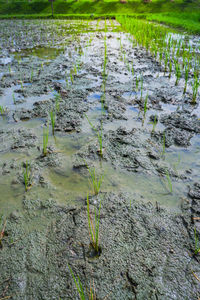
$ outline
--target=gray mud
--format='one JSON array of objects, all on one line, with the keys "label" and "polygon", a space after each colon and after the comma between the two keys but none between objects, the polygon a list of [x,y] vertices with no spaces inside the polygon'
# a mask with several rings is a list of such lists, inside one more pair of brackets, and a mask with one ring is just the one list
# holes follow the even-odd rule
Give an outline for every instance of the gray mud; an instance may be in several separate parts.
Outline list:
[{"label": "gray mud", "polygon": [[[118,23],[114,21],[19,21],[1,21],[0,36],[0,105],[6,109],[0,117],[0,214],[0,299],[32,300],[57,299],[78,299],[78,294],[68,267],[69,264],[76,276],[80,277],[85,293],[91,285],[95,288],[98,300],[109,299],[198,299],[200,295],[200,278],[199,255],[195,253],[195,237],[194,230],[196,227],[196,243],[200,233],[200,214],[199,201],[200,197],[199,172],[200,145],[199,94],[195,105],[191,104],[192,90],[189,80],[187,93],[183,95],[184,82],[183,77],[175,87],[175,76],[164,73],[164,68],[142,48],[137,46],[130,35],[122,31]],[[98,258],[90,246],[86,198],[88,192],[92,214],[101,202],[100,223],[100,250]],[[97,177],[104,176],[99,195],[95,196],[91,186],[88,168],[95,168]],[[46,156],[42,154],[43,142],[43,129],[49,125],[49,138]],[[30,184],[25,192],[24,175],[27,163],[30,167]],[[50,112],[56,110],[55,135],[52,135]],[[102,135],[103,146],[101,157],[98,137]],[[147,112],[143,111],[147,97]],[[199,40],[195,37],[192,41],[198,44]],[[135,81],[140,78],[138,88]],[[105,67],[105,52],[107,59]]]}]

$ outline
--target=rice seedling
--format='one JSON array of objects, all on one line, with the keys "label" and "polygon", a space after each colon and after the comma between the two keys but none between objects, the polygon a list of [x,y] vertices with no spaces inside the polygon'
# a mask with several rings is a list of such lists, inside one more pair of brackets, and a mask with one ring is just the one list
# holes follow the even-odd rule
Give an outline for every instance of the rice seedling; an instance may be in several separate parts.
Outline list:
[{"label": "rice seedling", "polygon": [[148,96],[148,92],[145,98],[144,105],[144,117],[146,115],[147,109]]},{"label": "rice seedling", "polygon": [[70,72],[70,76],[71,84],[75,83],[74,82],[74,78],[72,72]]},{"label": "rice seedling", "polygon": [[136,91],[138,91],[139,83],[139,79],[136,74]]},{"label": "rice seedling", "polygon": [[165,55],[164,64],[165,65],[164,72],[165,74],[167,72],[167,68],[168,64],[169,56],[167,51],[165,51]]},{"label": "rice seedling", "polygon": [[141,86],[141,101],[143,97],[143,77],[142,74],[140,78]]},{"label": "rice seedling", "polygon": [[152,133],[155,132],[156,124],[157,126],[158,119],[157,115],[155,115],[153,120],[154,121],[150,123],[153,125],[152,132]]},{"label": "rice seedling", "polygon": [[189,63],[186,67],[185,65],[185,77],[184,75],[185,79],[185,84],[183,94],[185,94],[187,89],[187,87],[189,76]]},{"label": "rice seedling", "polygon": [[196,255],[200,253],[200,246],[199,239],[196,232],[196,228],[194,228],[194,233],[195,241],[195,245],[194,254]]},{"label": "rice seedling", "polygon": [[56,94],[55,95],[55,111],[58,112],[60,111],[60,102],[62,98],[61,97],[60,93]]},{"label": "rice seedling", "polygon": [[172,194],[172,183],[168,170],[166,170],[165,177],[166,175],[167,185],[166,186],[170,194],[171,192]]},{"label": "rice seedling", "polygon": [[68,267],[72,276],[76,287],[80,298],[80,300],[86,300],[86,298],[84,293],[82,284],[80,279],[78,275],[77,274],[78,281],[76,278],[70,266],[68,264]]},{"label": "rice seedling", "polygon": [[169,78],[171,78],[172,70],[172,62],[170,58],[169,63]]},{"label": "rice seedling", "polygon": [[199,81],[198,77],[195,77],[192,85],[192,92],[193,90],[192,99],[192,104],[196,104],[196,100],[198,92],[198,91],[200,84],[200,79]]},{"label": "rice seedling", "polygon": [[100,216],[101,204],[101,200],[100,200],[98,212],[98,216],[97,213],[96,209],[95,207],[94,216],[95,214],[94,219],[93,221],[90,210],[89,201],[89,196],[87,193],[87,207],[88,225],[89,229],[90,241],[91,245],[96,252],[97,256],[99,253],[99,236]]},{"label": "rice seedling", "polygon": [[25,191],[29,191],[28,190],[31,186],[31,170],[30,163],[29,165],[27,161],[26,160],[25,166],[25,170],[23,172],[24,183],[25,187]]},{"label": "rice seedling", "polygon": [[13,103],[16,104],[16,100],[14,92],[12,94]]},{"label": "rice seedling", "polygon": [[175,86],[177,86],[179,82],[181,76],[181,72],[179,62],[177,61],[175,61],[175,71],[176,79]]},{"label": "rice seedling", "polygon": [[[87,290],[87,296],[85,295],[82,283],[81,282],[80,278],[77,274],[77,280],[70,266],[68,264],[68,267],[69,269],[75,284],[77,290],[79,295],[80,300],[87,300],[85,299],[92,300],[97,300],[96,291],[95,292],[94,281],[93,284],[93,289],[91,284],[90,283],[90,288],[88,292]],[[105,297],[104,299],[106,299]]]},{"label": "rice seedling", "polygon": [[98,177],[96,174],[95,168],[89,168],[89,167],[86,163],[91,179],[90,177],[90,181],[94,194],[97,195],[98,195],[99,192],[101,187],[104,176],[105,175],[102,175]]},{"label": "rice seedling", "polygon": [[97,130],[89,119],[87,115],[85,113],[86,118],[92,129],[96,132],[99,144],[99,151],[100,157],[103,157],[103,125],[101,120],[101,127],[99,131]]},{"label": "rice seedling", "polygon": [[43,127],[43,155],[46,156],[47,154],[48,139],[49,137],[49,124],[47,124],[47,127]]},{"label": "rice seedling", "polygon": [[52,128],[52,132],[53,136],[54,134],[55,130],[54,132],[55,127],[56,117],[56,112],[53,110],[51,110],[49,114],[50,116],[51,124]]},{"label": "rice seedling", "polygon": [[24,87],[23,86],[23,81],[22,80],[19,81],[20,83],[22,91]]},{"label": "rice seedling", "polygon": [[5,116],[8,112],[8,109],[7,108],[2,106],[1,104],[0,107],[0,114],[1,116]]},{"label": "rice seedling", "polygon": [[9,69],[9,73],[11,76],[11,72],[12,74],[10,63],[8,67]]}]

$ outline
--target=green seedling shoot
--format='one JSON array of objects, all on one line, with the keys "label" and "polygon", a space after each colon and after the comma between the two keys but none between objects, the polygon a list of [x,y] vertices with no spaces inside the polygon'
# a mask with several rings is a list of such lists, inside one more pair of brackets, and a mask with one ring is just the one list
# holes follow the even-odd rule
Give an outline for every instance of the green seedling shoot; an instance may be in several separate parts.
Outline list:
[{"label": "green seedling shoot", "polygon": [[46,156],[47,154],[48,139],[49,137],[49,124],[47,124],[47,127],[43,127],[43,155]]},{"label": "green seedling shoot", "polygon": [[52,133],[54,136],[55,129],[54,131],[55,127],[56,117],[56,112],[52,110],[51,110],[49,114],[50,114],[51,123],[52,127]]},{"label": "green seedling shoot", "polygon": [[197,76],[196,78],[195,76],[194,81],[192,87],[193,92],[192,99],[192,104],[196,104],[196,100],[198,92],[198,90],[200,85],[200,81]]},{"label": "green seedling shoot", "polygon": [[200,250],[200,245],[198,237],[196,232],[196,228],[194,228],[195,243],[195,248],[194,253],[195,255],[199,254]]},{"label": "green seedling shoot", "polygon": [[91,179],[90,177],[90,182],[93,189],[94,194],[97,195],[98,195],[99,191],[100,191],[100,187],[101,187],[104,176],[105,175],[102,175],[98,177],[97,178],[95,168],[89,168],[87,165],[87,168],[89,172]]},{"label": "green seedling shoot", "polygon": [[102,158],[103,156],[103,126],[101,121],[101,127],[99,131],[97,130],[89,119],[87,115],[85,113],[86,118],[88,121],[88,122],[93,130],[96,132],[98,138],[99,146],[99,153]]},{"label": "green seedling shoot", "polygon": [[101,200],[99,204],[98,215],[95,207],[94,215],[95,213],[94,220],[93,220],[91,215],[89,203],[89,196],[87,193],[87,209],[88,223],[90,239],[91,246],[92,246],[98,255],[99,251],[99,230],[100,216],[101,204]]}]

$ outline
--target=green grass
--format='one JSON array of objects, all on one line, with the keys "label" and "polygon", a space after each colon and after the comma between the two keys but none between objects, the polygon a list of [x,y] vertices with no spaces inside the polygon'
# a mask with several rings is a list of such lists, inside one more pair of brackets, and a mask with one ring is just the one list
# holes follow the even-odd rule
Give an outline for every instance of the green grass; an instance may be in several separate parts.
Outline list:
[{"label": "green grass", "polygon": [[99,176],[96,175],[96,173],[95,168],[89,168],[88,164],[87,167],[87,168],[89,172],[91,178],[90,181],[92,187],[95,195],[98,195],[99,192],[101,187],[104,176],[104,174]]},{"label": "green grass", "polygon": [[[166,12],[168,13],[150,14],[145,16],[146,19],[150,21],[155,21],[159,23],[163,23],[170,26],[188,31],[188,32],[200,34],[200,13],[196,13],[186,12],[185,13],[177,12],[172,13]],[[200,6],[198,9],[200,10]]]},{"label": "green grass", "polygon": [[[127,3],[122,3],[118,0],[94,1],[82,0],[76,1],[70,0],[66,1],[62,0],[58,0],[53,3],[54,11],[54,18],[63,19],[80,19],[103,18],[114,18],[119,15],[126,15],[166,24],[170,26],[188,31],[190,33],[200,34],[200,2],[197,0],[192,0],[189,2],[186,0],[174,0],[173,2],[168,0],[151,0],[153,2],[145,3],[141,0],[127,1]],[[33,19],[37,18],[44,19],[52,18],[51,11],[51,3],[45,0],[39,1],[6,1],[0,0],[0,19],[14,18],[27,19]]]},{"label": "green grass", "polygon": [[95,212],[94,221],[92,218],[90,210],[89,201],[89,197],[87,193],[87,209],[88,223],[90,239],[92,247],[93,247],[97,254],[99,253],[99,228],[100,216],[101,204],[101,200],[100,202],[98,212],[98,216],[95,207]]},{"label": "green grass", "polygon": [[43,127],[43,155],[46,156],[47,154],[48,139],[49,137],[49,124],[47,124],[47,127]]}]

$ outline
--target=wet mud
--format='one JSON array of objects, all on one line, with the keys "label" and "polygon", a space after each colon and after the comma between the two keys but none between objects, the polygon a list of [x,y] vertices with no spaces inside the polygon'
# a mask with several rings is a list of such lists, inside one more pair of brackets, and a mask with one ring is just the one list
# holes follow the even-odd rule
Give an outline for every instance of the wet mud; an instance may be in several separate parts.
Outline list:
[{"label": "wet mud", "polygon": [[[184,82],[182,77],[176,87],[176,77],[167,73],[162,65],[134,41],[133,37],[122,30],[117,21],[55,21],[51,20],[17,21],[5,20],[0,29],[0,104],[3,109],[0,119],[0,299],[32,300],[41,299],[79,299],[73,278],[68,265],[80,279],[86,295],[91,286],[95,288],[97,299],[192,299],[200,298],[200,279],[199,254],[195,253],[199,246],[200,224],[200,210],[199,206],[200,192],[200,130],[199,93],[195,105],[191,102],[192,88],[189,80],[187,92],[183,94]],[[99,255],[94,255],[88,230],[87,193],[90,201],[91,217],[95,217],[95,211],[101,203],[99,236]],[[99,193],[95,196],[90,175],[90,170],[95,170],[97,178],[103,178]],[[44,141],[45,127],[49,133],[46,155],[44,151]],[[52,116],[56,116],[53,135]],[[198,37],[190,38],[198,46]],[[27,191],[24,178],[28,173]]]}]

